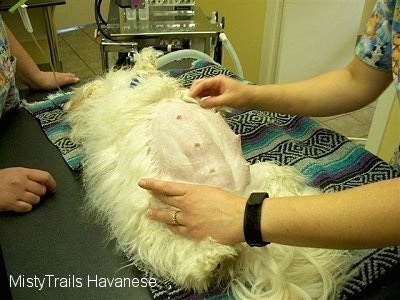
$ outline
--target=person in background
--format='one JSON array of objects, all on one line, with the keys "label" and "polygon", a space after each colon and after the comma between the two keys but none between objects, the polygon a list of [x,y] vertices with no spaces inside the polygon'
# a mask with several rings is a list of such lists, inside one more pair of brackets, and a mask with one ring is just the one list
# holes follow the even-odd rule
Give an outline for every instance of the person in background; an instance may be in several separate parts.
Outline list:
[{"label": "person in background", "polygon": [[[365,32],[356,48],[355,56],[347,67],[303,81],[289,84],[264,85],[256,86],[244,84],[224,76],[195,81],[190,90],[190,95],[200,99],[200,105],[205,108],[227,106],[242,109],[256,109],[305,116],[324,116],[340,114],[358,109],[374,101],[393,80],[397,91],[400,91],[400,2],[378,0]],[[261,235],[260,245],[264,242],[273,242],[287,245],[342,249],[365,248],[376,248],[395,245],[400,245],[400,177],[358,187],[340,192],[312,196],[273,198],[262,201],[259,231]],[[188,238],[199,239],[210,237],[223,244],[237,244],[245,241],[244,226],[246,199],[217,188],[201,185],[162,181],[144,178],[139,182],[139,186],[150,191],[161,200],[173,207],[169,209],[149,208],[148,217],[166,223],[171,230]]]},{"label": "person in background", "polygon": [[[55,78],[53,72],[49,72],[41,71],[30,56],[21,45],[3,21],[0,15],[0,117],[10,109],[19,105],[20,101],[18,89],[16,85],[16,80],[18,80],[30,88],[37,90],[52,90],[58,87],[79,82],[79,78],[74,73],[63,73],[55,72]],[[10,167],[12,168],[0,169],[0,211],[28,212],[34,207],[47,192],[55,192],[56,188],[56,183],[53,177],[48,172],[41,170],[18,167]]]}]

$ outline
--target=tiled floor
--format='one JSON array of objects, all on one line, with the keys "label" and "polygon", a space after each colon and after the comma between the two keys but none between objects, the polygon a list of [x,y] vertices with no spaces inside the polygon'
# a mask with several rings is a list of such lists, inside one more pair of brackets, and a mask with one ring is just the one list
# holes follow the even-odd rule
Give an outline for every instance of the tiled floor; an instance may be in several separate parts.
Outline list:
[{"label": "tiled floor", "polygon": [[79,27],[75,27],[58,33],[59,39],[58,41],[59,45],[59,53],[62,63],[64,71],[73,72],[81,78],[87,78],[102,74],[101,58],[100,53],[99,40],[94,39],[95,24]]},{"label": "tiled floor", "polygon": [[[65,71],[74,72],[81,78],[87,78],[102,74],[100,54],[99,41],[94,39],[95,24],[81,27],[76,27],[66,31],[59,32],[59,43],[60,57]],[[367,138],[375,107],[374,103],[369,106],[352,113],[330,117],[316,118],[323,126],[334,130],[349,137],[358,138]]]},{"label": "tiled floor", "polygon": [[319,122],[325,127],[329,128],[344,135],[348,137],[366,139],[368,135],[374,112],[376,103],[373,103],[366,107],[351,113],[328,117],[314,118]]}]

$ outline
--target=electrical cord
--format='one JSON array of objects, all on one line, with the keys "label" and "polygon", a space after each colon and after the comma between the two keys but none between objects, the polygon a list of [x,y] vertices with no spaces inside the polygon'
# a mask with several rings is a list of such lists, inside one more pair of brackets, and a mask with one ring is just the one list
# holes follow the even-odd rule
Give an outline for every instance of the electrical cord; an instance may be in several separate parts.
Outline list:
[{"label": "electrical cord", "polygon": [[[48,60],[48,62],[52,71],[53,75],[58,91],[62,93],[66,93],[60,88],[60,86],[57,81],[56,72],[54,67],[51,61],[52,60]],[[33,32],[30,32],[30,34],[34,42],[40,51],[44,58],[48,59],[48,57],[43,50],[37,40]]]}]

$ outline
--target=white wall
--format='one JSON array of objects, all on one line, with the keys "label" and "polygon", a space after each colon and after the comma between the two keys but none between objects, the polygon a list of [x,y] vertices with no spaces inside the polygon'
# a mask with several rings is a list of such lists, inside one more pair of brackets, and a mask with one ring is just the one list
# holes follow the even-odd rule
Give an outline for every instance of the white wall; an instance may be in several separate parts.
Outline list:
[{"label": "white wall", "polygon": [[[265,35],[264,42],[269,48],[264,49],[263,54],[276,53],[272,58],[260,60],[265,64],[261,66],[260,77],[260,82],[289,82],[308,78],[346,65],[352,58],[364,5],[364,0],[285,0],[279,1],[269,0],[267,6],[267,12],[272,13],[274,6],[281,18],[276,18],[276,12],[273,12],[276,19],[267,17],[265,25],[266,29],[275,27],[279,34],[271,44],[271,36]],[[261,78],[263,74],[272,73],[267,69],[275,64],[276,69],[273,73],[272,78]]]}]

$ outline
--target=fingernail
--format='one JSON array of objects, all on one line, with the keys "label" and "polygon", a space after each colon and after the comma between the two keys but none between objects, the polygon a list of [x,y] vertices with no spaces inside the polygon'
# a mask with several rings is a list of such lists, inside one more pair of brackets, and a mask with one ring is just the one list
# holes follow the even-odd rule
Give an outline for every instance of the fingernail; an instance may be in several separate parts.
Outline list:
[{"label": "fingernail", "polygon": [[146,181],[144,179],[140,179],[138,183],[139,186],[144,188],[146,185]]},{"label": "fingernail", "polygon": [[210,97],[211,96],[208,96],[200,98],[200,100],[198,101],[203,102],[209,99]]}]

